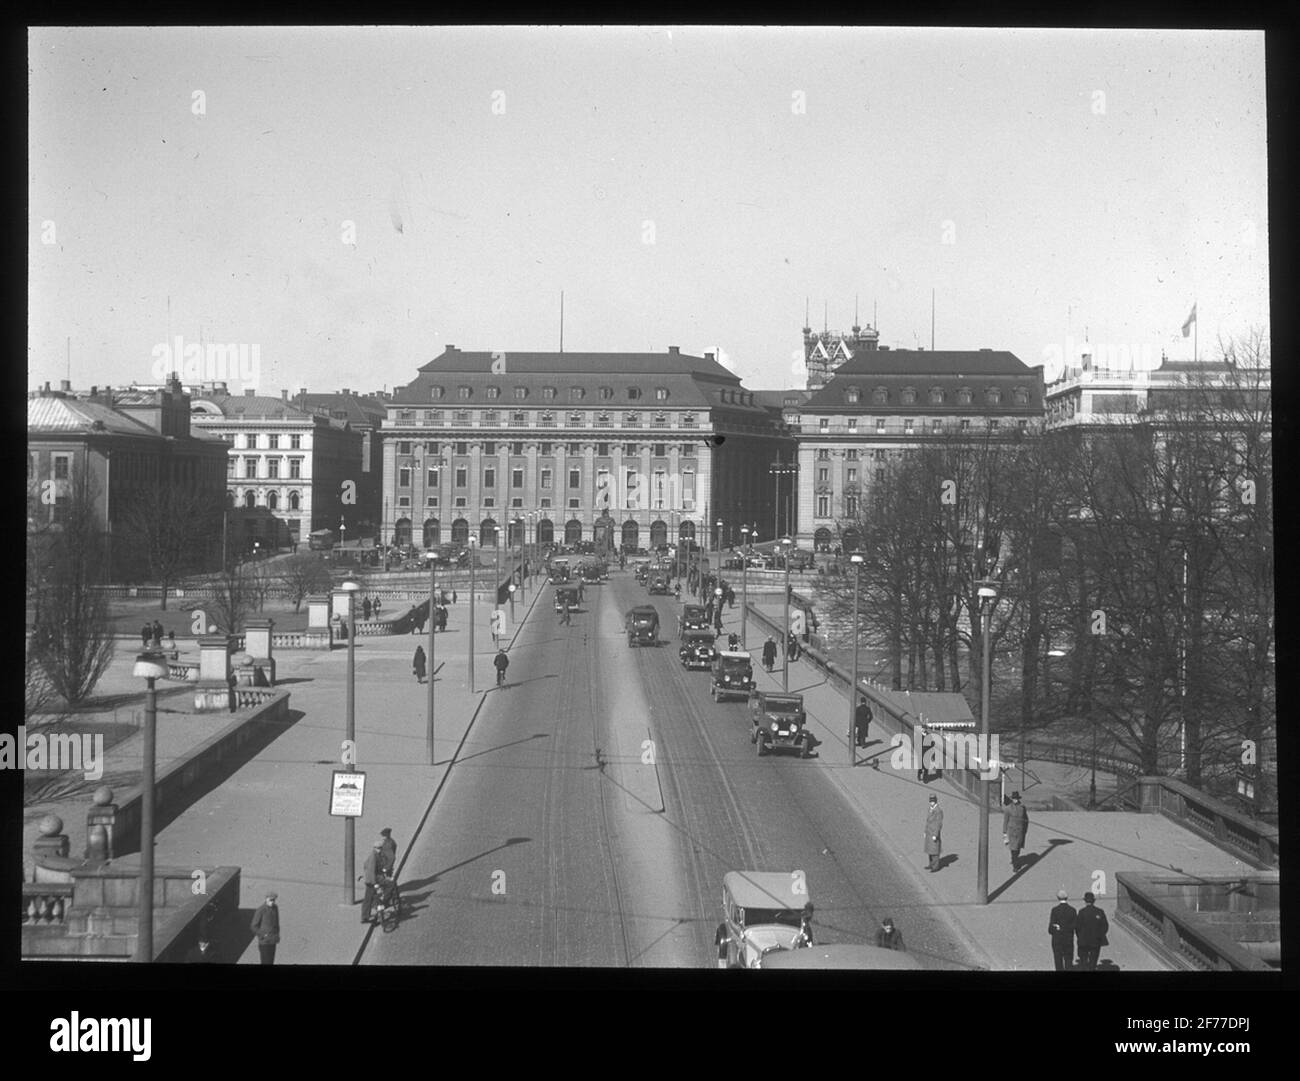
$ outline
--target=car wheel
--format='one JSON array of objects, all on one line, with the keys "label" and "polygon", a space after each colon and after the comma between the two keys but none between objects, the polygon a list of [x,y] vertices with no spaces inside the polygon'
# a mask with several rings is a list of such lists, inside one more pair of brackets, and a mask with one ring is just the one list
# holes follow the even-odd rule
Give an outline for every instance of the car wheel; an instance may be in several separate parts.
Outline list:
[{"label": "car wheel", "polygon": [[761,737],[756,740],[757,748],[757,753],[758,757],[762,757],[766,755],[767,751],[766,746],[766,739]]}]

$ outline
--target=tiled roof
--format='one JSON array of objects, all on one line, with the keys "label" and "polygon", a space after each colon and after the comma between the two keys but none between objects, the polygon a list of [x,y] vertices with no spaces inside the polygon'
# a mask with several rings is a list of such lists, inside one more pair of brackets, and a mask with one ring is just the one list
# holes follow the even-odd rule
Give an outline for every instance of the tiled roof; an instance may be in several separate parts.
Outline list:
[{"label": "tiled roof", "polygon": [[[220,409],[224,417],[230,419],[295,420],[310,420],[313,415],[278,397],[262,396],[219,396],[209,395],[193,398],[192,405],[201,402],[210,402]],[[194,419],[212,424],[214,418],[196,414]]]},{"label": "tiled roof", "polygon": [[137,419],[100,404],[61,397],[40,396],[27,399],[27,426],[29,432],[53,432],[73,434],[106,434],[161,438],[155,430]]},{"label": "tiled roof", "polygon": [[602,353],[558,352],[465,351],[451,348],[419,368],[420,373],[489,373],[499,356],[509,373],[562,375],[566,374],[592,376],[601,374],[650,376],[677,374],[715,379],[730,384],[738,384],[740,378],[716,361],[679,352],[645,353],[606,352]]},{"label": "tiled roof", "polygon": [[801,406],[811,398],[814,392],[806,389],[796,388],[787,390],[757,390],[752,392],[756,403],[770,409],[782,409],[787,407],[787,399],[793,399],[792,406]]},{"label": "tiled roof", "polygon": [[962,375],[973,376],[1026,374],[1032,371],[1011,352],[990,350],[943,351],[878,349],[860,351],[834,371],[834,382],[845,376],[890,374],[921,375]]},{"label": "tiled roof", "polygon": [[325,416],[334,411],[345,411],[347,421],[354,426],[370,427],[383,420],[387,413],[387,404],[379,399],[361,395],[334,393],[308,393],[295,396],[290,400],[308,412],[320,411]]}]

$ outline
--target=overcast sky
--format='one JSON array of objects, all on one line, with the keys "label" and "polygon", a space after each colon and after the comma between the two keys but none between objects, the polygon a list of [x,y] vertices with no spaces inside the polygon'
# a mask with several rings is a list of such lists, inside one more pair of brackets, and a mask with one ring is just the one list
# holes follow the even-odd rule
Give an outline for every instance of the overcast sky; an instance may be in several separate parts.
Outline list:
[{"label": "overcast sky", "polygon": [[752,389],[794,386],[807,297],[814,327],[849,328],[857,294],[864,325],[877,305],[882,344],[930,346],[931,289],[937,290],[936,348],[1005,348],[1032,365],[1069,339],[1144,344],[1191,356],[1178,328],[1198,301],[1201,356],[1222,336],[1269,323],[1264,36],[1257,32],[723,29],[164,29],[41,29],[30,33],[30,385],[64,378],[69,337],[73,386],[150,380],[154,347],[177,336],[260,346],[259,390],[393,387],[451,343],[468,350],[558,349],[560,292],[564,289],[566,351],[719,350]]}]

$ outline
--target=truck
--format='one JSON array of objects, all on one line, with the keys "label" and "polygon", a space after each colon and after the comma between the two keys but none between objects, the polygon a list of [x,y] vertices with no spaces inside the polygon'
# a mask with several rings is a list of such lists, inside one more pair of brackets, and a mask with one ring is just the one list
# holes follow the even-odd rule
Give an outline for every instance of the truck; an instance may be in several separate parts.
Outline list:
[{"label": "truck", "polygon": [[657,608],[647,605],[635,607],[625,614],[625,626],[628,637],[629,648],[644,645],[658,646],[659,619]]}]

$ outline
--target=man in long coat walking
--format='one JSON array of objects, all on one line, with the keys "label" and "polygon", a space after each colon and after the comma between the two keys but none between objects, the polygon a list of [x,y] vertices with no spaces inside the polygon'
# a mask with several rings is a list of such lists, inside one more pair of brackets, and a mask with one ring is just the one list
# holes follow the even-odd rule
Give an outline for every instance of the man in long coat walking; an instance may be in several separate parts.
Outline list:
[{"label": "man in long coat walking", "polygon": [[1066,891],[1062,889],[1057,892],[1058,904],[1051,909],[1048,929],[1054,957],[1056,971],[1067,971],[1071,968],[1075,936],[1077,910],[1069,904]]},{"label": "man in long coat walking", "polygon": [[929,871],[932,873],[940,869],[940,859],[942,852],[941,834],[943,821],[943,812],[938,806],[938,797],[932,794],[929,798],[929,806],[924,829],[924,850],[929,858]]},{"label": "man in long coat walking", "polygon": [[261,965],[274,965],[276,948],[280,940],[280,925],[277,901],[278,895],[274,892],[268,892],[264,902],[256,911],[250,925],[251,932],[257,938]]},{"label": "man in long coat walking", "polygon": [[418,683],[423,684],[427,668],[426,656],[422,646],[417,644],[413,659],[413,673],[416,677]]},{"label": "man in long coat walking", "polygon": [[1004,842],[1009,848],[1013,874],[1020,869],[1020,853],[1024,846],[1029,822],[1026,808],[1021,804],[1021,794],[1014,790],[1011,795],[1011,802],[1004,810],[1003,832]]},{"label": "man in long coat walking", "polygon": [[762,652],[762,661],[765,668],[770,674],[773,670],[777,654],[777,647],[773,638],[769,636],[764,644]]},{"label": "man in long coat walking", "polygon": [[1084,897],[1085,907],[1077,913],[1075,929],[1078,949],[1079,967],[1085,970],[1096,970],[1100,948],[1109,944],[1107,934],[1109,927],[1108,919],[1104,911],[1095,907],[1095,895],[1091,892],[1085,892]]}]

